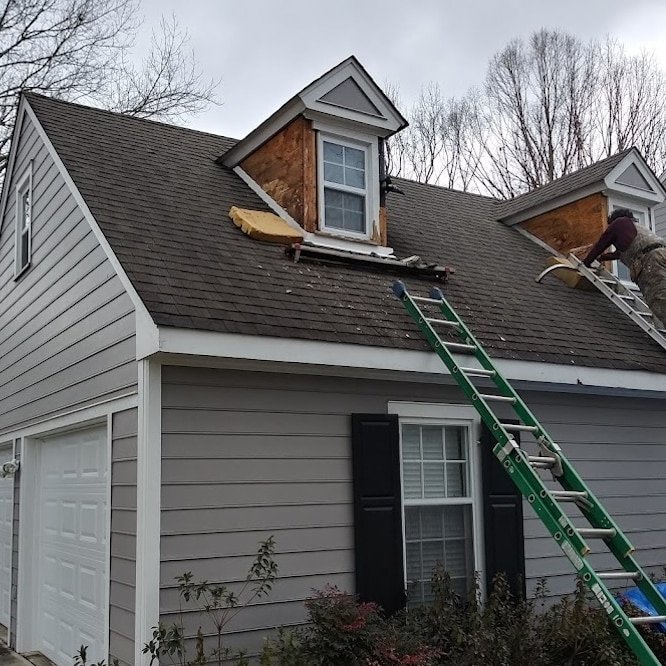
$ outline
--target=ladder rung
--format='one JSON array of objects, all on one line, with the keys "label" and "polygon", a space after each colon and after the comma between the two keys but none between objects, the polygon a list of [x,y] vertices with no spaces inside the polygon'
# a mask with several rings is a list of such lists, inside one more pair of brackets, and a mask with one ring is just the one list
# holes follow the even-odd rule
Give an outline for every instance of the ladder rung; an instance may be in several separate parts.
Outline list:
[{"label": "ladder rung", "polygon": [[615,529],[611,528],[580,528],[577,530],[580,535],[584,537],[605,539],[615,537],[617,533]]},{"label": "ladder rung", "polygon": [[607,284],[616,284],[616,281],[612,279],[599,277],[597,276],[600,281]]},{"label": "ladder rung", "polygon": [[516,400],[514,397],[509,397],[496,395],[486,394],[479,394],[479,398],[480,397],[487,401],[506,402],[513,404],[515,404]]},{"label": "ladder rung", "polygon": [[462,343],[448,342],[442,341],[442,345],[448,349],[454,350],[465,351],[476,351],[476,346]]},{"label": "ladder rung", "polygon": [[443,325],[453,327],[457,327],[458,323],[454,321],[444,320],[445,319],[429,318],[424,318],[428,323],[433,324]]},{"label": "ladder rung", "polygon": [[618,294],[619,298],[626,300],[635,300],[636,297],[634,295],[630,295]]},{"label": "ladder rung", "polygon": [[641,624],[648,624],[666,622],[666,615],[662,615],[660,616],[650,616],[634,617],[630,617],[629,619],[631,623],[636,625]]},{"label": "ladder rung", "polygon": [[436,305],[439,305],[443,302],[440,300],[427,297],[424,297],[412,296],[412,300],[417,302]]},{"label": "ladder rung", "polygon": [[535,433],[539,429],[535,426],[531,426],[515,424],[502,423],[500,424],[506,431],[523,431]]},{"label": "ladder rung", "polygon": [[588,499],[588,493],[584,491],[575,491],[559,490],[555,490],[551,492],[551,496],[555,499],[562,501],[575,501],[581,499]]},{"label": "ladder rung", "polygon": [[637,312],[640,316],[647,317],[654,317],[653,313],[651,312]]},{"label": "ladder rung", "polygon": [[539,463],[552,465],[556,464],[557,460],[556,458],[547,456],[528,456],[528,461],[531,463]]},{"label": "ladder rung", "polygon": [[470,368],[460,367],[459,370],[469,375],[473,375],[487,377],[494,377],[497,373],[493,370],[488,370],[480,368]]},{"label": "ladder rung", "polygon": [[618,572],[598,572],[597,574],[600,579],[628,579],[626,578],[637,580],[643,575],[639,572],[634,572],[620,571]]}]

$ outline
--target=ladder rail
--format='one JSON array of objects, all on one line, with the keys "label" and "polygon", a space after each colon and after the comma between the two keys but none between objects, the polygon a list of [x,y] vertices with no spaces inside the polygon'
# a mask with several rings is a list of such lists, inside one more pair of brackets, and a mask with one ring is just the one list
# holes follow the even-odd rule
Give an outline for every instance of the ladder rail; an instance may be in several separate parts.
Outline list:
[{"label": "ladder rail", "polygon": [[[650,309],[643,299],[634,293],[615,276],[600,266],[598,275],[584,264],[580,259],[571,253],[568,258],[574,268],[610,300],[625,314],[664,349],[666,349],[666,336],[659,332],[655,325],[645,319],[652,316]],[[632,307],[627,301],[631,295],[631,302],[641,305],[642,311]],[[614,288],[609,287],[611,283]]]},{"label": "ladder rail", "polygon": [[[583,581],[594,594],[625,641],[644,666],[661,666],[658,661],[619,603],[609,591],[600,576],[585,557],[590,551],[582,535],[601,537],[624,570],[653,606],[658,616],[666,615],[666,601],[650,578],[646,576],[633,556],[633,546],[580,477],[557,444],[550,436],[510,384],[497,369],[487,353],[438,289],[433,289],[428,298],[412,297],[402,282],[395,282],[394,292],[476,410],[497,441],[492,451],[570,561]],[[474,374],[474,369],[461,367],[454,357],[456,345],[441,339],[433,325],[438,323],[437,319],[426,317],[417,302],[438,306],[446,319],[441,321],[448,331],[455,331],[464,346],[469,347],[485,374]],[[561,475],[555,477],[564,490],[550,492],[529,458],[547,460],[551,456],[561,464]],[[532,432],[542,451],[541,456],[527,456],[516,443],[510,432],[518,428]],[[502,422],[489,406],[489,399],[508,404],[525,426],[512,426]],[[576,528],[558,502],[558,491],[560,501],[574,500],[592,527]],[[499,397],[483,393],[472,383],[469,376],[481,376],[492,381],[499,392]],[[617,572],[605,578],[619,578],[621,573]],[[599,280],[598,288],[609,288]],[[618,297],[618,301],[628,307],[625,300]]]}]

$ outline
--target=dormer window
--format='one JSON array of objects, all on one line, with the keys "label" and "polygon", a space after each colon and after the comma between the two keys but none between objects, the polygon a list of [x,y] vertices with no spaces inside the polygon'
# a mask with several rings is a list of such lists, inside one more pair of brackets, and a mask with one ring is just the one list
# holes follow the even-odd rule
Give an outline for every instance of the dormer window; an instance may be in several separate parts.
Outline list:
[{"label": "dormer window", "polygon": [[367,184],[367,147],[320,135],[320,170],[323,194],[323,213],[321,217],[321,229],[368,237]]}]

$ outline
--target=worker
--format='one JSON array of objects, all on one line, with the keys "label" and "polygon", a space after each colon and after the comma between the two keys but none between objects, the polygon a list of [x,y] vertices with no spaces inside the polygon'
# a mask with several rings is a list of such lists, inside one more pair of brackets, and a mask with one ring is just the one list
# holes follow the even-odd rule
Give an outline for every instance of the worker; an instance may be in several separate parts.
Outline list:
[{"label": "worker", "polygon": [[[630,210],[622,208],[612,212],[608,219],[608,225],[598,240],[589,251],[583,262],[588,268],[596,258],[600,261],[619,260],[629,268],[631,278],[639,287],[649,307],[662,324],[666,324],[666,241],[655,234],[637,221]],[[614,252],[605,252],[612,244],[615,248]]]}]

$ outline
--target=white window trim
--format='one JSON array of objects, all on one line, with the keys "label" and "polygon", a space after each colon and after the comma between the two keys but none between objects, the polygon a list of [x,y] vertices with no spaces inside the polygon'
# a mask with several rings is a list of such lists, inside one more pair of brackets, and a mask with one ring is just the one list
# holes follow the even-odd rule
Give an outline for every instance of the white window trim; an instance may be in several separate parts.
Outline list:
[{"label": "white window trim", "polygon": [[[350,130],[342,130],[317,123],[312,124],[317,133],[317,190],[319,230],[327,235],[340,238],[367,241],[372,238],[374,230],[379,228],[379,160],[378,137]],[[365,215],[366,219],[366,229],[364,234],[325,226],[323,150],[323,144],[324,140],[341,145],[364,150],[366,159]],[[360,193],[355,188],[347,189],[342,184],[339,190]],[[336,183],[330,186],[337,188]]]},{"label": "white window trim", "polygon": [[[648,224],[648,229],[653,232],[655,231],[655,222],[652,208],[646,204],[641,204],[631,200],[614,196],[608,198],[608,205],[609,215],[617,208],[626,208],[635,212],[639,212],[643,214]],[[621,279],[622,284],[631,289],[638,291],[638,286],[633,281]],[[617,278],[618,274],[618,260],[613,260],[612,265],[612,272]]]},{"label": "white window trim", "polygon": [[[472,504],[474,569],[480,578],[480,594],[484,596],[485,584],[485,570],[483,518],[483,505],[480,450],[481,418],[474,408],[468,405],[397,402],[388,402],[388,413],[398,415],[400,434],[400,459],[403,562],[404,584],[407,588],[405,514],[406,501],[404,497],[402,446],[402,424],[456,425],[469,428],[469,473],[470,497],[467,501],[458,499],[448,501],[437,499],[432,503],[439,506],[449,504]],[[418,505],[429,504],[428,500],[419,500]]]},{"label": "white window trim", "polygon": [[[24,272],[28,270],[32,262],[32,229],[34,218],[33,179],[33,164],[31,160],[22,177],[19,179],[15,188],[15,279],[18,279]],[[21,250],[22,222],[21,195],[27,188],[30,193],[30,222],[28,226],[28,234],[27,238],[28,248],[28,258],[25,265],[21,267]]]}]

